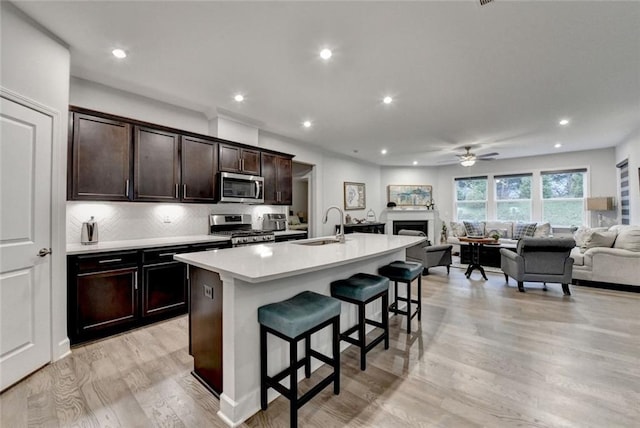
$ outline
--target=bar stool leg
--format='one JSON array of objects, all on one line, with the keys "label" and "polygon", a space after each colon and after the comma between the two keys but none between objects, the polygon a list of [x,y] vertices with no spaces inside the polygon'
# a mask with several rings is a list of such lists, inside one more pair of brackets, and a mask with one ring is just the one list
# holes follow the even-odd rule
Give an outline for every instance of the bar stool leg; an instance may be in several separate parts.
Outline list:
[{"label": "bar stool leg", "polygon": [[290,368],[289,366],[290,374],[290,386],[289,391],[290,395],[290,424],[291,428],[297,428],[298,393],[297,388],[297,341],[293,340],[289,340],[290,348]]},{"label": "bar stool leg", "polygon": [[412,314],[411,307],[411,281],[408,281],[407,284],[407,334],[411,334],[411,312]]},{"label": "bar stool leg", "polygon": [[384,326],[384,335],[385,333],[384,345],[385,349],[389,349],[389,316],[388,299],[388,292],[385,292],[382,297],[382,322]]},{"label": "bar stool leg", "polygon": [[311,377],[311,345],[310,341],[311,341],[310,335],[306,337],[305,338],[305,376],[307,379]]},{"label": "bar stool leg", "polygon": [[261,323],[260,328],[260,351],[261,361],[260,365],[261,377],[261,388],[260,392],[261,396],[261,409],[266,411],[267,407],[267,388],[268,390],[267,381],[267,345],[266,343],[267,339],[266,335],[267,333],[265,328]]},{"label": "bar stool leg", "polygon": [[419,322],[421,320],[422,298],[422,292],[421,279],[421,275],[419,275],[418,278],[418,318]]},{"label": "bar stool leg", "polygon": [[358,336],[359,334],[360,357],[360,363],[361,369],[363,372],[366,368],[366,362],[365,339],[365,329],[366,325],[365,316],[365,304],[361,302],[358,306],[358,315],[359,329]]},{"label": "bar stool leg", "polygon": [[334,394],[338,395],[340,391],[340,330],[339,317],[335,317],[333,324],[333,358],[335,366],[334,367]]},{"label": "bar stool leg", "polygon": [[394,305],[396,310],[399,308],[398,303],[398,285],[397,281],[394,281]]}]

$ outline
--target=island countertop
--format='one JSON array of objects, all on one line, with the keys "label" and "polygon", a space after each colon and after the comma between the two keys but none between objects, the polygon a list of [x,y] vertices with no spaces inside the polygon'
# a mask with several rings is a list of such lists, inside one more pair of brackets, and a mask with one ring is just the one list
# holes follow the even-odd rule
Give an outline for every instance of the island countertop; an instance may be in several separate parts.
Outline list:
[{"label": "island countertop", "polygon": [[250,283],[258,283],[325,269],[397,251],[414,245],[426,240],[424,237],[356,233],[347,235],[345,244],[337,243],[325,245],[302,245],[306,242],[334,238],[333,236],[304,240],[267,244],[261,244],[215,251],[178,254],[174,256],[176,260],[208,270],[228,275]]}]

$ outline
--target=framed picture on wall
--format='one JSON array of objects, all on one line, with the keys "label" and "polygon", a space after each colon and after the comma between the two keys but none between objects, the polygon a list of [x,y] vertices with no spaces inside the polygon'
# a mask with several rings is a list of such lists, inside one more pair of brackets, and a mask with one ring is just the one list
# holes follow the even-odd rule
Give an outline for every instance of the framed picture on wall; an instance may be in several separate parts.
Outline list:
[{"label": "framed picture on wall", "polygon": [[432,201],[432,185],[388,185],[388,202],[393,202],[398,206],[424,206],[431,205]]},{"label": "framed picture on wall", "polygon": [[365,183],[344,182],[344,210],[354,210],[365,209],[366,205]]}]

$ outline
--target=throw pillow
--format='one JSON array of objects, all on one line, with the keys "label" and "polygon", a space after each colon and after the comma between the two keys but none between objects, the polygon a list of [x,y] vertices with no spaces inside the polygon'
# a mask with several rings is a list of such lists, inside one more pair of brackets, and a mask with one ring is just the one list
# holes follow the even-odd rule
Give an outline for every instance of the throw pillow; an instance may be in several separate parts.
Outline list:
[{"label": "throw pillow", "polygon": [[471,222],[463,221],[467,236],[472,237],[484,237],[484,223],[482,222]]},{"label": "throw pillow", "polygon": [[584,244],[586,239],[590,236],[592,232],[597,231],[607,231],[607,228],[591,228],[584,226],[580,226],[574,233],[574,239],[576,242],[576,246],[581,248]]},{"label": "throw pillow", "polygon": [[636,226],[626,226],[618,230],[618,234],[613,247],[618,248],[625,249],[631,251],[640,252],[640,227]]},{"label": "throw pillow", "polygon": [[451,221],[450,224],[450,229],[453,237],[462,237],[466,236],[466,230],[464,226],[461,222],[457,222]]},{"label": "throw pillow", "polygon": [[612,247],[616,239],[617,234],[616,231],[593,231],[585,240],[583,244],[580,248],[581,252],[583,253],[590,248],[600,247],[604,247],[608,248]]},{"label": "throw pillow", "polygon": [[517,223],[514,227],[514,234],[513,239],[517,240],[525,236],[529,237],[533,237],[535,232],[537,223]]},{"label": "throw pillow", "polygon": [[533,236],[536,237],[550,237],[551,233],[551,226],[549,222],[548,222],[541,224],[537,225]]}]

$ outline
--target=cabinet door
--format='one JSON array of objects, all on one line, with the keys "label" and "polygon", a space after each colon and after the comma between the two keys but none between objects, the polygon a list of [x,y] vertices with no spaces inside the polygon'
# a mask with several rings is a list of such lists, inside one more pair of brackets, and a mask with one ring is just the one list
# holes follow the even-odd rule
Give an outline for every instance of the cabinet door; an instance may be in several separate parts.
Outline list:
[{"label": "cabinet door", "polygon": [[242,161],[241,166],[241,172],[246,174],[259,175],[261,174],[260,166],[261,152],[256,150],[242,149],[240,153]]},{"label": "cabinet door", "polygon": [[187,265],[180,262],[171,262],[156,265],[144,266],[143,271],[142,312],[142,316],[146,317],[164,314],[171,312],[180,313],[186,312],[187,306],[187,286],[186,273]]},{"label": "cabinet door", "polygon": [[277,179],[278,203],[281,205],[292,205],[292,163],[291,159],[279,156],[277,158]]},{"label": "cabinet door", "polygon": [[103,331],[119,327],[123,329],[135,322],[136,318],[138,271],[137,267],[124,268],[90,273],[78,274],[75,279],[76,289],[75,327],[72,336],[72,340],[77,339],[89,338],[104,335]]},{"label": "cabinet door", "polygon": [[216,172],[217,170],[217,149],[216,144],[212,142],[191,137],[182,136],[181,161],[182,185],[182,200],[185,202],[214,202],[215,198]]},{"label": "cabinet door", "polygon": [[264,186],[265,204],[280,205],[292,205],[292,164],[291,159],[276,155],[267,153],[262,153],[261,159],[262,169],[262,175],[264,179]]},{"label": "cabinet door", "polygon": [[74,200],[129,200],[130,191],[131,151],[131,126],[126,123],[78,113],[72,113],[73,124],[69,156],[68,198]]},{"label": "cabinet door", "polygon": [[261,165],[262,175],[264,179],[264,203],[273,205],[278,203],[277,195],[277,190],[278,182],[277,173],[276,156],[268,153],[262,153]]},{"label": "cabinet door", "polygon": [[219,171],[224,172],[241,172],[240,163],[240,153],[241,149],[239,147],[222,144],[219,144]]},{"label": "cabinet door", "polygon": [[135,126],[134,151],[134,199],[141,201],[179,201],[180,166],[179,159],[179,135],[153,129]]}]

